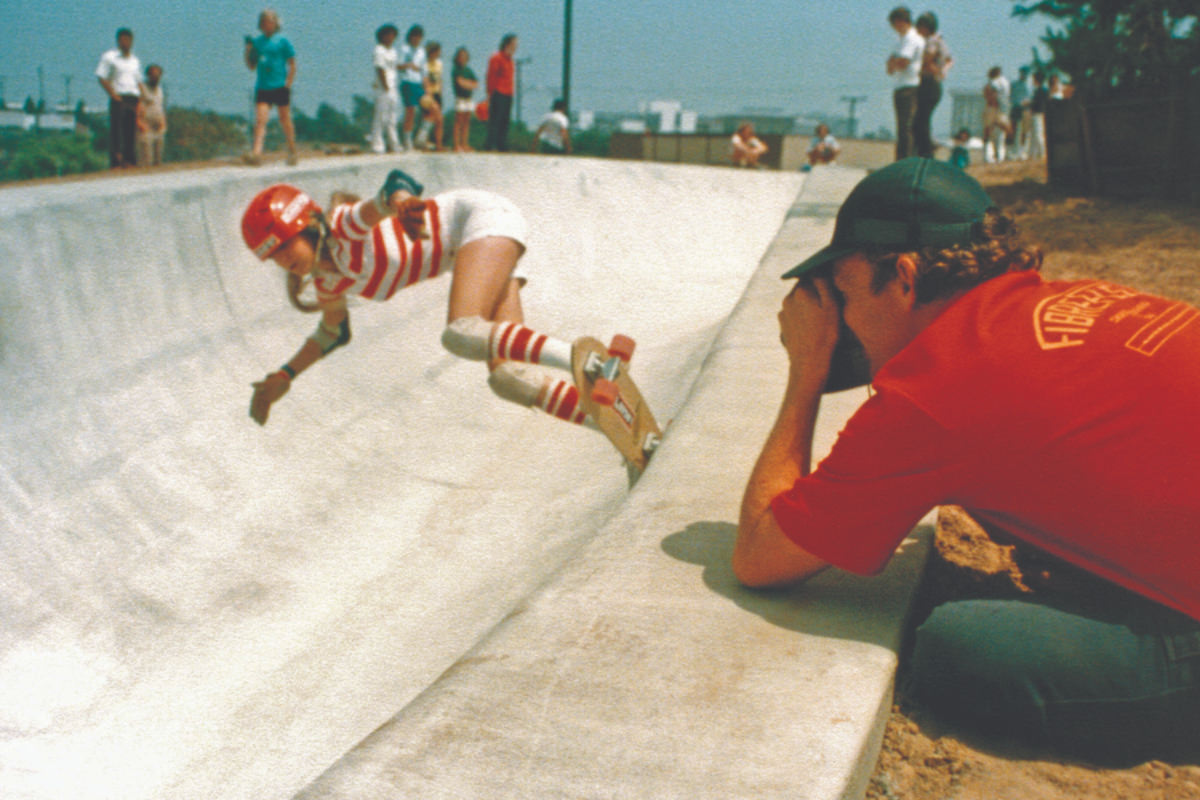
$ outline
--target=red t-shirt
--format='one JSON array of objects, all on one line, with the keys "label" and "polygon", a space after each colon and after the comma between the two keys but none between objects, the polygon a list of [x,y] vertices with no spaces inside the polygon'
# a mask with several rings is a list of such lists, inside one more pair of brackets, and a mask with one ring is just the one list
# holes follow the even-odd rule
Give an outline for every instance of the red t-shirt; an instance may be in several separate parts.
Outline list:
[{"label": "red t-shirt", "polygon": [[489,61],[486,79],[487,94],[496,93],[509,96],[514,95],[514,88],[515,66],[512,58],[501,50],[491,56]]},{"label": "red t-shirt", "polygon": [[1021,272],[995,278],[963,295],[875,375],[875,393],[846,424],[829,456],[814,471],[772,501],[773,513],[784,532],[802,548],[837,566],[863,574],[880,571],[900,541],[928,510],[938,504],[961,504],[980,519],[1103,577],[1200,620],[1200,311],[1188,305],[1102,282],[1045,282],[1035,273]]}]

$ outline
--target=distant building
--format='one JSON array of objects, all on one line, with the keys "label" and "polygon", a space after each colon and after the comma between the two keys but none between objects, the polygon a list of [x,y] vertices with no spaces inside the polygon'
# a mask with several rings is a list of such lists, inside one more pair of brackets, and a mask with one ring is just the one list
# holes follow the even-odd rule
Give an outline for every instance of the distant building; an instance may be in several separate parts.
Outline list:
[{"label": "distant building", "polygon": [[5,104],[0,107],[0,128],[19,128],[25,130],[35,129],[73,131],[75,127],[75,112],[70,110],[56,109],[39,113],[35,112],[31,113],[20,107],[15,107]]},{"label": "distant building", "polygon": [[955,91],[951,93],[952,102],[950,128],[947,134],[951,136],[960,129],[965,128],[974,136],[983,136],[983,112],[986,105],[981,91]]}]

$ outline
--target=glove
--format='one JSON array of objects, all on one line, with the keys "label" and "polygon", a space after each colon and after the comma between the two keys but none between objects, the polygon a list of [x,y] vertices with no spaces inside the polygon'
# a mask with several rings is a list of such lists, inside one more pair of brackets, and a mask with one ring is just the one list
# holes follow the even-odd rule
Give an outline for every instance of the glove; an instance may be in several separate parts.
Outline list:
[{"label": "glove", "polygon": [[291,379],[281,371],[277,371],[266,376],[262,381],[252,383],[254,389],[250,409],[250,416],[260,425],[265,425],[268,419],[271,405],[286,394],[290,388]]},{"label": "glove", "polygon": [[418,197],[411,196],[399,201],[390,203],[396,214],[403,229],[410,239],[429,239],[429,234],[425,221],[426,202]]}]

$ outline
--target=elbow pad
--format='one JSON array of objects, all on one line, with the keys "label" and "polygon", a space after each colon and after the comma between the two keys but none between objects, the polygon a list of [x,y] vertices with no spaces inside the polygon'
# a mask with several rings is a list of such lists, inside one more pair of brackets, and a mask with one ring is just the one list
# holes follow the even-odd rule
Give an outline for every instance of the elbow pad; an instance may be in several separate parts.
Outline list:
[{"label": "elbow pad", "polygon": [[317,344],[321,350],[323,356],[348,343],[351,339],[351,333],[349,325],[348,315],[336,328],[327,326],[323,318],[312,335],[308,338]]}]

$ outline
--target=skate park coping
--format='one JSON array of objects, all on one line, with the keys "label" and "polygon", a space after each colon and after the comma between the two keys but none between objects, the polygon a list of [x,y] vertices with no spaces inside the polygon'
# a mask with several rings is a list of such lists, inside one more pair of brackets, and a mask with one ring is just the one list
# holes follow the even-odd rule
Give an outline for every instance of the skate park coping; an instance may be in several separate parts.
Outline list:
[{"label": "skate park coping", "polygon": [[[338,188],[371,193],[395,160],[372,157],[332,159],[293,170],[232,168],[0,190],[0,388],[6,398],[0,430],[0,609],[0,795],[23,798],[724,797],[861,798],[887,717],[902,625],[924,559],[927,535],[911,536],[883,575],[867,580],[832,571],[793,591],[755,592],[738,587],[728,567],[742,487],[776,411],[787,369],[774,315],[787,288],[776,276],[830,239],[833,210],[863,172],[824,167],[804,175],[599,160],[481,156],[404,158],[432,192],[465,184],[509,195],[531,220],[525,312],[529,325],[562,336],[631,334],[639,343],[631,368],[669,434],[645,474],[633,486],[603,437],[504,404],[487,391],[484,370],[440,350],[447,285],[431,280],[383,304],[353,306],[354,343],[302,377],[261,430],[246,418],[251,383],[293,353],[313,326],[285,305],[279,276],[255,262],[236,234],[241,208],[258,188],[286,178],[321,198]],[[866,392],[828,396],[819,417],[818,449],[824,451]]]}]

